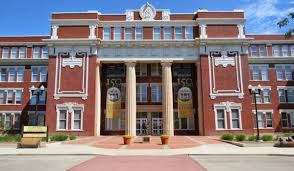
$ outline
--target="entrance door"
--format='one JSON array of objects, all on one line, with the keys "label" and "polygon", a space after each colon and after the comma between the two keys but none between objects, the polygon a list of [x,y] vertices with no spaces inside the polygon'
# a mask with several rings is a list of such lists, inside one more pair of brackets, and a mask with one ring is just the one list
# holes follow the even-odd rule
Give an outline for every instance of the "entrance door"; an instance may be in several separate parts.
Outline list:
[{"label": "entrance door", "polygon": [[161,118],[152,118],[152,135],[161,135],[163,132],[163,121],[162,123],[163,119]]},{"label": "entrance door", "polygon": [[147,128],[146,130],[147,122],[147,118],[137,118],[136,121],[136,135],[140,136],[141,135],[147,135]]}]

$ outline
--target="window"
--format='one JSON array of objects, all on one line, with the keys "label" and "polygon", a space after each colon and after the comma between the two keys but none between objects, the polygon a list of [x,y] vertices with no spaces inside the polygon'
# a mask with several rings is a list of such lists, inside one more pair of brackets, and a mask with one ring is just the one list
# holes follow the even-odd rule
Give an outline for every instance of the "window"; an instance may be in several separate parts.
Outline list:
[{"label": "window", "polygon": [[279,89],[278,91],[279,97],[280,104],[281,103],[285,103],[286,102],[285,89]]},{"label": "window", "polygon": [[38,68],[36,67],[32,67],[32,82],[36,82],[39,81],[39,77]]},{"label": "window", "polygon": [[288,114],[286,112],[282,112],[281,115],[281,123],[283,128],[288,128],[289,127],[288,122]]},{"label": "window", "polygon": [[11,58],[13,59],[17,58],[17,49],[18,51],[17,47],[12,47],[11,50]]},{"label": "window", "polygon": [[288,51],[288,45],[282,45],[282,56],[287,57],[285,56],[289,56]]},{"label": "window", "polygon": [[268,66],[266,65],[262,65],[261,68],[261,73],[262,79],[263,81],[267,81],[268,79]]},{"label": "window", "polygon": [[40,54],[40,48],[38,47],[34,47],[33,50],[33,58],[39,58]]},{"label": "window", "polygon": [[183,39],[182,34],[182,27],[175,27],[175,39]]},{"label": "window", "polygon": [[80,110],[74,110],[73,115],[73,130],[81,130],[82,128],[82,111]]},{"label": "window", "polygon": [[105,129],[108,130],[124,130],[125,126],[125,114],[126,113],[122,112],[121,111],[120,116],[119,118],[106,118],[105,121],[106,122],[105,125]]},{"label": "window", "polygon": [[264,127],[263,113],[262,112],[258,112],[258,117],[257,115],[258,123],[258,127],[260,128],[264,128]]},{"label": "window", "polygon": [[[179,130],[183,130],[192,129],[191,127],[191,123],[189,123],[189,120],[188,118],[179,118],[178,116],[178,112],[174,112],[174,129]],[[192,119],[190,119],[190,120],[194,120]]]},{"label": "window", "polygon": [[21,104],[22,102],[22,90],[16,90],[15,93],[15,103],[17,104]]},{"label": "window", "polygon": [[31,126],[44,126],[45,124],[45,112],[43,111],[38,111],[37,113],[34,111],[29,111],[28,113],[29,119],[29,123],[27,123]]},{"label": "window", "polygon": [[66,130],[68,127],[68,123],[67,110],[59,110],[58,129],[61,130]]},{"label": "window", "polygon": [[4,94],[4,90],[0,90],[0,104],[5,104]]},{"label": "window", "polygon": [[291,45],[290,50],[292,58],[293,56],[294,58],[294,45]]},{"label": "window", "polygon": [[294,103],[294,88],[288,88],[287,90],[288,102],[290,103]]},{"label": "window", "polygon": [[40,81],[42,82],[46,82],[47,80],[47,68],[45,67],[41,67],[40,72],[40,78],[41,76]]},{"label": "window", "polygon": [[11,113],[6,113],[5,116],[5,127],[6,129],[10,129],[11,127]]},{"label": "window", "polygon": [[185,34],[185,38],[188,39],[193,39],[193,27],[189,26],[187,28],[186,26]]},{"label": "window", "polygon": [[46,91],[42,91],[42,92],[39,97],[39,104],[45,105],[46,99]]},{"label": "window", "polygon": [[135,39],[138,40],[143,40],[143,28],[141,27],[136,27],[135,32]]},{"label": "window", "polygon": [[270,103],[270,90],[268,89],[264,89],[263,92],[263,97],[264,103]]},{"label": "window", "polygon": [[125,34],[124,39],[127,40],[131,40],[132,38],[132,28],[125,28]]},{"label": "window", "polygon": [[110,32],[110,28],[108,27],[104,27],[103,30],[103,40],[110,40],[111,39]]},{"label": "window", "polygon": [[288,112],[282,112],[281,115],[281,120],[282,128],[294,128],[294,111],[290,111]]},{"label": "window", "polygon": [[239,109],[231,109],[231,118],[232,126],[231,124],[232,129],[239,129],[241,128],[240,121],[240,116]]},{"label": "window", "polygon": [[153,32],[153,39],[156,40],[161,40],[161,28],[159,27],[154,27]]},{"label": "window", "polygon": [[263,57],[267,56],[266,50],[266,46],[264,45],[260,45],[259,48],[259,56]]},{"label": "window", "polygon": [[[262,101],[261,94],[256,94],[259,92],[257,91],[261,91],[259,89],[255,89],[256,97],[256,103],[262,103]],[[254,98],[254,96],[252,97]],[[253,99],[253,100],[254,100],[255,99]]]},{"label": "window", "polygon": [[161,102],[161,96],[162,98],[161,91],[161,85],[157,84],[159,85],[151,85],[151,90],[152,102]]},{"label": "window", "polygon": [[161,69],[160,64],[151,64],[151,76],[160,76],[161,72]]},{"label": "window", "polygon": [[272,113],[273,112],[266,112],[266,128],[272,128],[273,126]]},{"label": "window", "polygon": [[147,76],[147,64],[140,64],[136,65],[136,75],[139,76]]},{"label": "window", "polygon": [[28,125],[31,126],[35,126],[36,124],[36,113],[35,112],[31,112],[28,114],[29,118]]},{"label": "window", "polygon": [[256,57],[257,55],[257,46],[255,45],[254,45],[250,46],[250,48],[251,56]]},{"label": "window", "polygon": [[280,56],[280,49],[279,45],[274,45],[273,47],[272,45],[273,51],[273,56]]},{"label": "window", "polygon": [[147,84],[140,84],[136,86],[137,90],[136,89],[137,96],[136,94],[137,100],[137,102],[147,102]]},{"label": "window", "polygon": [[7,104],[13,104],[14,103],[14,99],[13,94],[14,96],[13,90],[7,90]]},{"label": "window", "polygon": [[121,40],[121,28],[119,27],[115,27],[114,30],[114,40]]},{"label": "window", "polygon": [[31,94],[30,103],[32,105],[36,105],[37,101],[37,94]]},{"label": "window", "polygon": [[258,65],[253,65],[252,75],[253,74],[252,76],[253,80],[259,80],[259,69]]},{"label": "window", "polygon": [[279,65],[278,66],[277,64],[276,69],[277,80],[283,80],[283,66]]},{"label": "window", "polygon": [[21,117],[20,113],[14,113],[14,118],[13,122],[14,120],[13,124],[13,128],[16,129],[20,129],[20,115]]},{"label": "window", "polygon": [[225,110],[223,109],[217,109],[217,129],[225,129],[226,128],[226,124],[224,123],[226,123],[225,118]]},{"label": "window", "polygon": [[3,82],[7,81],[7,69],[5,68],[1,68],[1,80],[0,81]]},{"label": "window", "polygon": [[42,58],[48,58],[48,56],[49,52],[48,47],[42,47]]},{"label": "window", "polygon": [[24,79],[24,68],[22,68],[18,67],[17,70],[17,82],[22,82]]},{"label": "window", "polygon": [[167,40],[171,40],[172,38],[172,28],[170,27],[164,27],[164,39]]},{"label": "window", "polygon": [[293,71],[292,66],[293,65],[285,65],[285,79],[288,80],[292,80],[293,79],[292,76]]},{"label": "window", "polygon": [[9,57],[9,48],[8,47],[4,47],[3,49],[2,47],[2,58],[4,59],[8,59]]},{"label": "window", "polygon": [[24,47],[20,47],[19,50],[19,58],[22,59],[26,58],[26,48]]},{"label": "window", "polygon": [[15,81],[15,79],[16,73],[15,68],[9,68],[9,72],[8,81],[11,82]]}]

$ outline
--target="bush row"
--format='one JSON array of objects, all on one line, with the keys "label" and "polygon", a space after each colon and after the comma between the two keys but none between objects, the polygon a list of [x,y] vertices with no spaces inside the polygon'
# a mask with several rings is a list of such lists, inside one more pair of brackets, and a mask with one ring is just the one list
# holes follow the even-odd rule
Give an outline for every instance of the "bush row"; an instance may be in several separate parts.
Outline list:
[{"label": "bush row", "polygon": [[[252,135],[236,134],[230,134],[226,133],[228,134],[223,134],[221,137],[222,140],[226,140],[230,141],[234,140],[239,141],[243,141],[247,140],[250,141],[254,141],[258,138],[257,137],[256,135]],[[265,134],[260,136],[261,140],[266,141],[270,141],[274,140],[274,139],[273,135],[269,134]]]},{"label": "bush row", "polygon": [[61,134],[54,134],[49,136],[51,137],[49,137],[51,141],[65,141],[69,139],[70,140],[75,140],[76,138],[76,136],[74,135],[68,135],[60,133]]},{"label": "bush row", "polygon": [[20,139],[20,135],[18,134],[13,135],[7,134],[5,135],[0,135],[0,142],[18,142]]}]

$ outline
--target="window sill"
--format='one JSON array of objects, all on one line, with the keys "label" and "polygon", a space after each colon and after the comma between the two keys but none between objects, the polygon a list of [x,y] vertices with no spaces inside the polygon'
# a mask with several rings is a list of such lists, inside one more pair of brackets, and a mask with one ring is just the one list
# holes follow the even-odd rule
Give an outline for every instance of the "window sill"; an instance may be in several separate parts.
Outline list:
[{"label": "window sill", "polygon": [[267,82],[271,80],[250,80],[248,81],[261,82]]},{"label": "window sill", "polygon": [[216,131],[243,131],[243,129],[216,129]]},{"label": "window sill", "polygon": [[[258,105],[271,105],[273,103],[256,103]],[[251,103],[253,105],[255,105],[255,103]]]},{"label": "window sill", "polygon": [[2,105],[5,106],[12,106],[10,105],[17,106],[21,106],[23,104],[0,104],[1,107]]},{"label": "window sill", "polygon": [[[259,128],[259,130],[273,130],[275,128],[270,127],[272,128]],[[257,128],[252,128],[255,130],[257,130]]]}]

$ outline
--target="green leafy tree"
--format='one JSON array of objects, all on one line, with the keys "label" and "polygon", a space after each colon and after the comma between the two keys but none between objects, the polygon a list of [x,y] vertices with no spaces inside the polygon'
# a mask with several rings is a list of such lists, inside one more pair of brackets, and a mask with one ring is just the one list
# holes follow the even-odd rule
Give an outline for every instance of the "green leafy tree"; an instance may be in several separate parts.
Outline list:
[{"label": "green leafy tree", "polygon": [[[294,17],[294,13],[289,13],[287,16],[287,17],[281,19],[277,24],[280,28],[287,26],[291,21],[293,22]],[[292,35],[293,33],[294,35],[294,29],[292,28],[290,28],[285,34],[286,38],[290,38]]]}]

